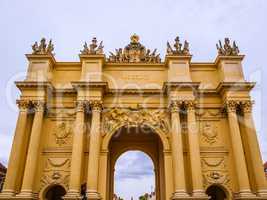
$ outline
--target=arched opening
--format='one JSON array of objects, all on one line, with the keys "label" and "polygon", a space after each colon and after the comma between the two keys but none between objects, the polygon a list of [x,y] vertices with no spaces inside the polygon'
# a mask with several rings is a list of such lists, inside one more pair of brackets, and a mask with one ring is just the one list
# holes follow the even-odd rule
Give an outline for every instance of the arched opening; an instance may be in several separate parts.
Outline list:
[{"label": "arched opening", "polygon": [[55,185],[51,187],[47,190],[47,191],[45,195],[45,200],[61,200],[61,199],[63,200],[63,196],[67,193],[66,192],[65,188],[60,185]]},{"label": "arched opening", "polygon": [[117,160],[115,165],[114,180],[114,193],[117,197],[121,197],[123,199],[139,199],[140,196],[144,196],[145,194],[150,195],[155,193],[155,177],[154,164],[151,158],[145,153],[141,151],[127,151],[121,155]]},{"label": "arched opening", "polygon": [[[107,186],[107,199],[112,200],[116,192],[118,192],[115,183],[117,175],[116,172],[116,164],[120,162],[120,158],[124,159],[123,158],[124,153],[130,152],[134,151],[133,155],[138,152],[142,154],[143,159],[147,159],[150,160],[150,168],[155,172],[149,172],[153,174],[152,178],[154,183],[148,187],[144,187],[145,190],[140,191],[140,193],[149,193],[153,192],[157,200],[161,199],[165,199],[165,175],[164,160],[163,145],[161,140],[157,133],[149,127],[122,127],[115,132],[112,137],[109,143],[108,170],[107,179],[108,177],[107,183],[109,183]],[[132,165],[136,165],[134,167],[142,166],[142,160],[137,159]],[[124,184],[124,190],[132,191],[131,190],[133,186]],[[130,174],[132,179],[138,180],[140,174]],[[135,183],[142,187],[146,183],[140,181]],[[138,199],[137,195],[131,195],[136,197],[133,199]],[[128,195],[125,199],[131,199]],[[128,166],[128,168],[133,167],[133,166]]]},{"label": "arched opening", "polygon": [[226,200],[227,198],[227,196],[225,190],[220,186],[216,185],[212,185],[206,190],[206,194],[210,197],[210,200]]}]

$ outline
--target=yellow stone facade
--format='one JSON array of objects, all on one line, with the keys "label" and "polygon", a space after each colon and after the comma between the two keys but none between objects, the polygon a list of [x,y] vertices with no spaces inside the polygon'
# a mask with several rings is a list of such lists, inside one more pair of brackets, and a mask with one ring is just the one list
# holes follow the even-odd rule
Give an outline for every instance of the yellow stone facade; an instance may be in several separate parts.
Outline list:
[{"label": "yellow stone facade", "polygon": [[218,44],[218,55],[214,62],[192,62],[187,40],[182,44],[177,36],[173,45],[167,42],[167,51],[164,61],[161,61],[159,54],[146,48],[140,43],[138,35],[132,35],[130,44],[123,49],[118,49],[107,58],[103,53],[103,43],[98,44],[94,37],[89,46],[85,43],[78,62],[57,62],[52,54],[54,47],[51,40],[47,45],[44,39],[32,46],[34,53],[25,55],[29,61],[26,80],[15,83],[22,93],[17,101],[19,112],[5,183],[0,199],[18,199],[22,200],[39,199],[55,199],[56,192],[66,200],[81,199],[81,192],[83,188],[88,200],[112,200],[114,191],[114,168],[117,158],[123,153],[129,150],[139,150],[149,154],[154,164],[155,172],[156,195],[158,200],[181,199],[208,199],[208,195],[216,199],[267,199],[267,182],[264,175],[262,161],[251,111],[252,103],[249,93],[255,84],[245,81],[242,69],[242,61],[244,56],[240,55],[236,43],[230,44],[230,40],[226,38],[224,45]]}]

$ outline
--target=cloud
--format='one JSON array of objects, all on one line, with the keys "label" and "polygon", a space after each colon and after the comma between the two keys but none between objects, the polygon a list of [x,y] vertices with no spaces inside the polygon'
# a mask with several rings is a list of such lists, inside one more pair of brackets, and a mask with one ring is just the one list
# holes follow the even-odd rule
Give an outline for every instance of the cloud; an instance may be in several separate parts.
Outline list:
[{"label": "cloud", "polygon": [[154,168],[153,163],[149,156],[141,152],[137,151],[131,151],[121,155],[121,156],[117,161],[115,167],[115,180],[132,179],[140,179],[151,176],[154,176]]}]

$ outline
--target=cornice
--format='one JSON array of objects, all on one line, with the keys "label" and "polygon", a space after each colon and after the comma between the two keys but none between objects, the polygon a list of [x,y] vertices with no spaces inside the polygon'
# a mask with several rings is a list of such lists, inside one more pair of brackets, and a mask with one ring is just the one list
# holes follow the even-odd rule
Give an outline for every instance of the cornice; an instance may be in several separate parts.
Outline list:
[{"label": "cornice", "polygon": [[218,65],[221,60],[225,60],[238,61],[242,61],[244,59],[245,55],[230,56],[224,56],[218,55],[215,60],[214,62],[216,66],[217,65]]},{"label": "cornice", "polygon": [[106,59],[105,54],[89,54],[83,55],[85,54],[79,54],[80,62],[84,61],[85,60],[100,60],[102,63],[103,65],[106,61]]},{"label": "cornice", "polygon": [[74,81],[76,82],[71,82],[71,84],[75,90],[81,89],[82,88],[86,88],[90,89],[95,88],[93,89],[97,88],[100,88],[104,90],[106,93],[108,89],[108,84],[107,82],[99,81],[94,82],[86,81]]},{"label": "cornice", "polygon": [[42,88],[51,89],[49,90],[54,90],[54,88],[52,84],[50,82],[46,81],[42,82],[32,81],[16,81],[15,83],[18,88],[19,88],[21,92],[22,91],[25,89],[31,89],[35,90],[37,87],[37,89]]},{"label": "cornice", "polygon": [[189,62],[190,63],[191,63],[192,55],[166,55],[165,58],[165,62],[164,60],[165,65],[168,65],[169,61],[174,60],[188,60]]},{"label": "cornice", "polygon": [[248,92],[253,89],[256,83],[254,82],[221,82],[216,89],[217,93],[222,93],[226,91],[248,91]]},{"label": "cornice", "polygon": [[191,90],[193,89],[194,91],[198,90],[200,83],[201,82],[165,82],[164,81],[162,90],[167,93],[168,89],[174,89],[178,88],[184,91],[185,90]]},{"label": "cornice", "polygon": [[50,60],[54,65],[56,62],[55,57],[51,54],[46,54],[44,55],[40,54],[42,55],[36,54],[38,55],[32,54],[25,54],[25,55],[29,61],[32,60]]},{"label": "cornice", "polygon": [[162,90],[158,89],[109,89],[107,93],[107,94],[111,95],[120,94],[131,94],[129,95],[134,94],[161,94],[163,93]]}]

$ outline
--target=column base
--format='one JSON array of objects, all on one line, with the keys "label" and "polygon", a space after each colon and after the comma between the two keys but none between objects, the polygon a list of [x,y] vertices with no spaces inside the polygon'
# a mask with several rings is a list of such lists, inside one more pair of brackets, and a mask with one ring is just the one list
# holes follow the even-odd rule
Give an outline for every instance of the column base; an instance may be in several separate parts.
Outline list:
[{"label": "column base", "polygon": [[258,197],[249,190],[242,190],[244,191],[240,191],[240,192],[235,194],[235,199],[238,200],[240,199],[245,200],[249,200],[258,199]]},{"label": "column base", "polygon": [[96,191],[87,191],[86,196],[88,200],[100,200],[101,198],[100,194]]},{"label": "column base", "polygon": [[2,200],[6,199],[10,199],[15,196],[15,191],[11,190],[3,190],[0,194],[0,199]]},{"label": "column base", "polygon": [[175,200],[177,200],[190,199],[190,197],[188,193],[186,191],[182,190],[178,190],[174,192],[172,198],[170,199]]},{"label": "column base", "polygon": [[31,190],[22,190],[19,194],[14,197],[14,199],[21,200],[34,200],[38,199],[38,194],[35,193]]},{"label": "column base", "polygon": [[264,199],[267,199],[267,190],[263,189],[264,190],[258,190],[257,192],[257,196],[258,196]]},{"label": "column base", "polygon": [[81,200],[82,198],[79,191],[73,190],[69,190],[65,196],[62,198],[65,200]]},{"label": "column base", "polygon": [[207,194],[205,194],[204,190],[194,190],[192,193],[192,199],[203,200],[208,200],[209,198]]}]

